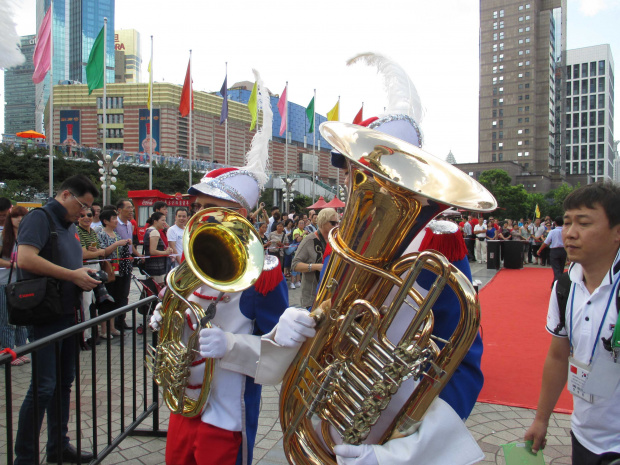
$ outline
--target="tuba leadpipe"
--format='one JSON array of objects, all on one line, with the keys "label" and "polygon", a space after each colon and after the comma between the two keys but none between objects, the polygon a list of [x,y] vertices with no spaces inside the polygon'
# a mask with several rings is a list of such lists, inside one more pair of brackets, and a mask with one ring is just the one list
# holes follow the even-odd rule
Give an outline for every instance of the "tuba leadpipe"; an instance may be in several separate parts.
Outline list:
[{"label": "tuba leadpipe", "polygon": [[[188,300],[195,290],[204,284],[223,293],[239,292],[248,288],[257,280],[263,270],[264,256],[262,242],[257,232],[248,220],[234,211],[222,208],[209,208],[197,212],[186,225],[183,240],[184,262],[169,273],[166,278],[167,287],[162,300],[162,320],[157,347],[149,346],[146,363],[156,383],[162,388],[164,401],[172,412],[189,417],[200,415],[208,397],[213,370],[213,359],[206,359],[202,387],[198,395],[190,395],[186,392],[192,363],[196,357],[200,329],[211,327],[208,321],[214,316],[215,304],[205,310],[198,303]],[[186,309],[192,314],[195,321],[199,322],[195,330],[185,337],[186,319]]]},{"label": "tuba leadpipe", "polygon": [[[469,280],[441,254],[433,251],[403,255],[412,240],[435,217],[450,206],[473,211],[493,211],[496,207],[495,200],[489,192],[466,174],[412,145],[380,132],[343,123],[329,122],[321,125],[321,133],[335,149],[347,157],[350,178],[348,200],[339,228],[333,229],[329,236],[332,252],[311,312],[317,321],[317,335],[304,343],[284,378],[280,398],[280,420],[284,433],[284,452],[290,464],[336,464],[330,428],[347,444],[360,444],[372,434],[380,445],[391,438],[410,434],[458,366],[474,341],[479,325],[479,306],[476,294]],[[447,285],[455,293],[461,306],[461,317],[455,331],[441,350],[434,341],[432,305]],[[373,428],[402,384],[411,377],[419,382],[392,422],[375,432]],[[430,270],[437,278],[424,297],[413,285],[423,270]],[[405,327],[392,329],[401,312],[411,319]],[[398,338],[390,337],[388,331],[402,332]],[[312,422],[320,419],[320,428]]]}]

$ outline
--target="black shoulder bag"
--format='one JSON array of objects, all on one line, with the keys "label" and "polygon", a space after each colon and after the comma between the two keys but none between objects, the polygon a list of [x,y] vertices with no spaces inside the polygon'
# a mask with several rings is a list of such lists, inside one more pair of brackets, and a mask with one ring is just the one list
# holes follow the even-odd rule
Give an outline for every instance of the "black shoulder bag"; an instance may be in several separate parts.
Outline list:
[{"label": "black shoulder bag", "polygon": [[[59,319],[63,314],[60,289],[60,281],[50,277],[43,277],[18,281],[11,283],[14,262],[12,261],[9,276],[9,282],[5,288],[9,320],[9,324],[24,326],[48,324]],[[47,211],[41,207],[35,210],[42,210],[48,219],[51,237],[52,255],[52,262],[57,264],[58,260],[57,240],[58,236],[53,220]]]}]

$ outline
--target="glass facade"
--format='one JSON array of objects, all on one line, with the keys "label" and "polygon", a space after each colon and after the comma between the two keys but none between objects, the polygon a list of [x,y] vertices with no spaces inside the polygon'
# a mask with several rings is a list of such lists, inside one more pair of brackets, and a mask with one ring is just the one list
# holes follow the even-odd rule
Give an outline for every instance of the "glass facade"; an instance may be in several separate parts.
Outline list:
[{"label": "glass facade", "polygon": [[[114,26],[115,0],[55,0],[53,16],[53,79],[55,84],[65,81],[74,81],[86,83],[85,67],[93,44],[104,23],[104,18],[107,18],[106,51],[106,83],[114,83]],[[41,121],[40,115],[47,104],[49,97],[50,73],[37,88],[36,103],[39,121]],[[37,0],[37,30],[50,4],[50,0]],[[37,122],[38,128],[41,129],[42,123]]]},{"label": "glass facade", "polygon": [[32,59],[35,45],[35,35],[21,36],[20,45],[21,51],[27,60],[21,65],[6,69],[4,73],[5,105],[5,112],[4,129],[3,134],[16,134],[17,132],[35,129],[35,86],[32,81],[32,76],[34,68]]}]

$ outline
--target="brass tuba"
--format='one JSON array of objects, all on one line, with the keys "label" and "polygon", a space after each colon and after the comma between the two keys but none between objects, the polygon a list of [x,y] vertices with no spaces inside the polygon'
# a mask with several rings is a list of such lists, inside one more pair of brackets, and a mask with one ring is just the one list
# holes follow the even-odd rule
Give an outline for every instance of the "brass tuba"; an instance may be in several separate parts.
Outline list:
[{"label": "brass tuba", "polygon": [[[171,412],[190,417],[200,414],[208,397],[213,369],[213,359],[206,359],[202,388],[197,398],[186,394],[191,365],[194,360],[200,329],[210,327],[208,321],[215,315],[215,304],[211,305],[206,311],[198,304],[187,299],[202,283],[221,292],[238,292],[248,288],[257,280],[263,269],[264,253],[261,239],[251,223],[237,212],[222,208],[209,208],[197,212],[190,220],[186,226],[183,238],[184,262],[169,273],[166,279],[167,288],[162,301],[162,319],[157,348],[149,345],[146,363],[158,385],[162,387],[164,400]],[[183,339],[186,322],[185,309],[190,309],[199,323],[185,344]]]},{"label": "brass tuba", "polygon": [[[344,123],[328,122],[320,126],[321,133],[333,147],[347,158],[350,179],[347,205],[339,228],[331,230],[329,241],[333,250],[310,315],[318,322],[316,336],[304,343],[284,378],[280,398],[280,420],[284,433],[284,452],[290,464],[336,464],[330,425],[347,444],[359,444],[368,437],[392,398],[407,379],[420,380],[393,421],[384,418],[382,431],[373,431],[375,443],[410,434],[419,424],[430,404],[449,380],[472,344],[479,328],[479,306],[476,293],[468,279],[441,254],[431,251],[402,255],[415,236],[436,216],[451,206],[473,211],[493,211],[497,203],[488,191],[468,175],[412,145],[380,132]],[[453,290],[461,305],[461,318],[453,335],[440,351],[434,340],[432,306],[446,285]],[[437,276],[425,298],[412,286],[424,268]],[[395,330],[401,334],[397,340],[391,340],[388,334],[398,313],[405,311],[409,324]]]}]

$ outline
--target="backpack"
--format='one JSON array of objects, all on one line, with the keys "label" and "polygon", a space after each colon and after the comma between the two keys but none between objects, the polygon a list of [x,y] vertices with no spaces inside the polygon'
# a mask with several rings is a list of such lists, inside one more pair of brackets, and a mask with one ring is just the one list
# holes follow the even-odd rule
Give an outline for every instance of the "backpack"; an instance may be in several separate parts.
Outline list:
[{"label": "backpack", "polygon": [[[557,280],[556,287],[556,296],[560,313],[560,324],[553,331],[557,336],[566,323],[566,309],[572,283],[568,272],[566,272]],[[620,287],[616,296],[616,312],[620,311]]]}]

